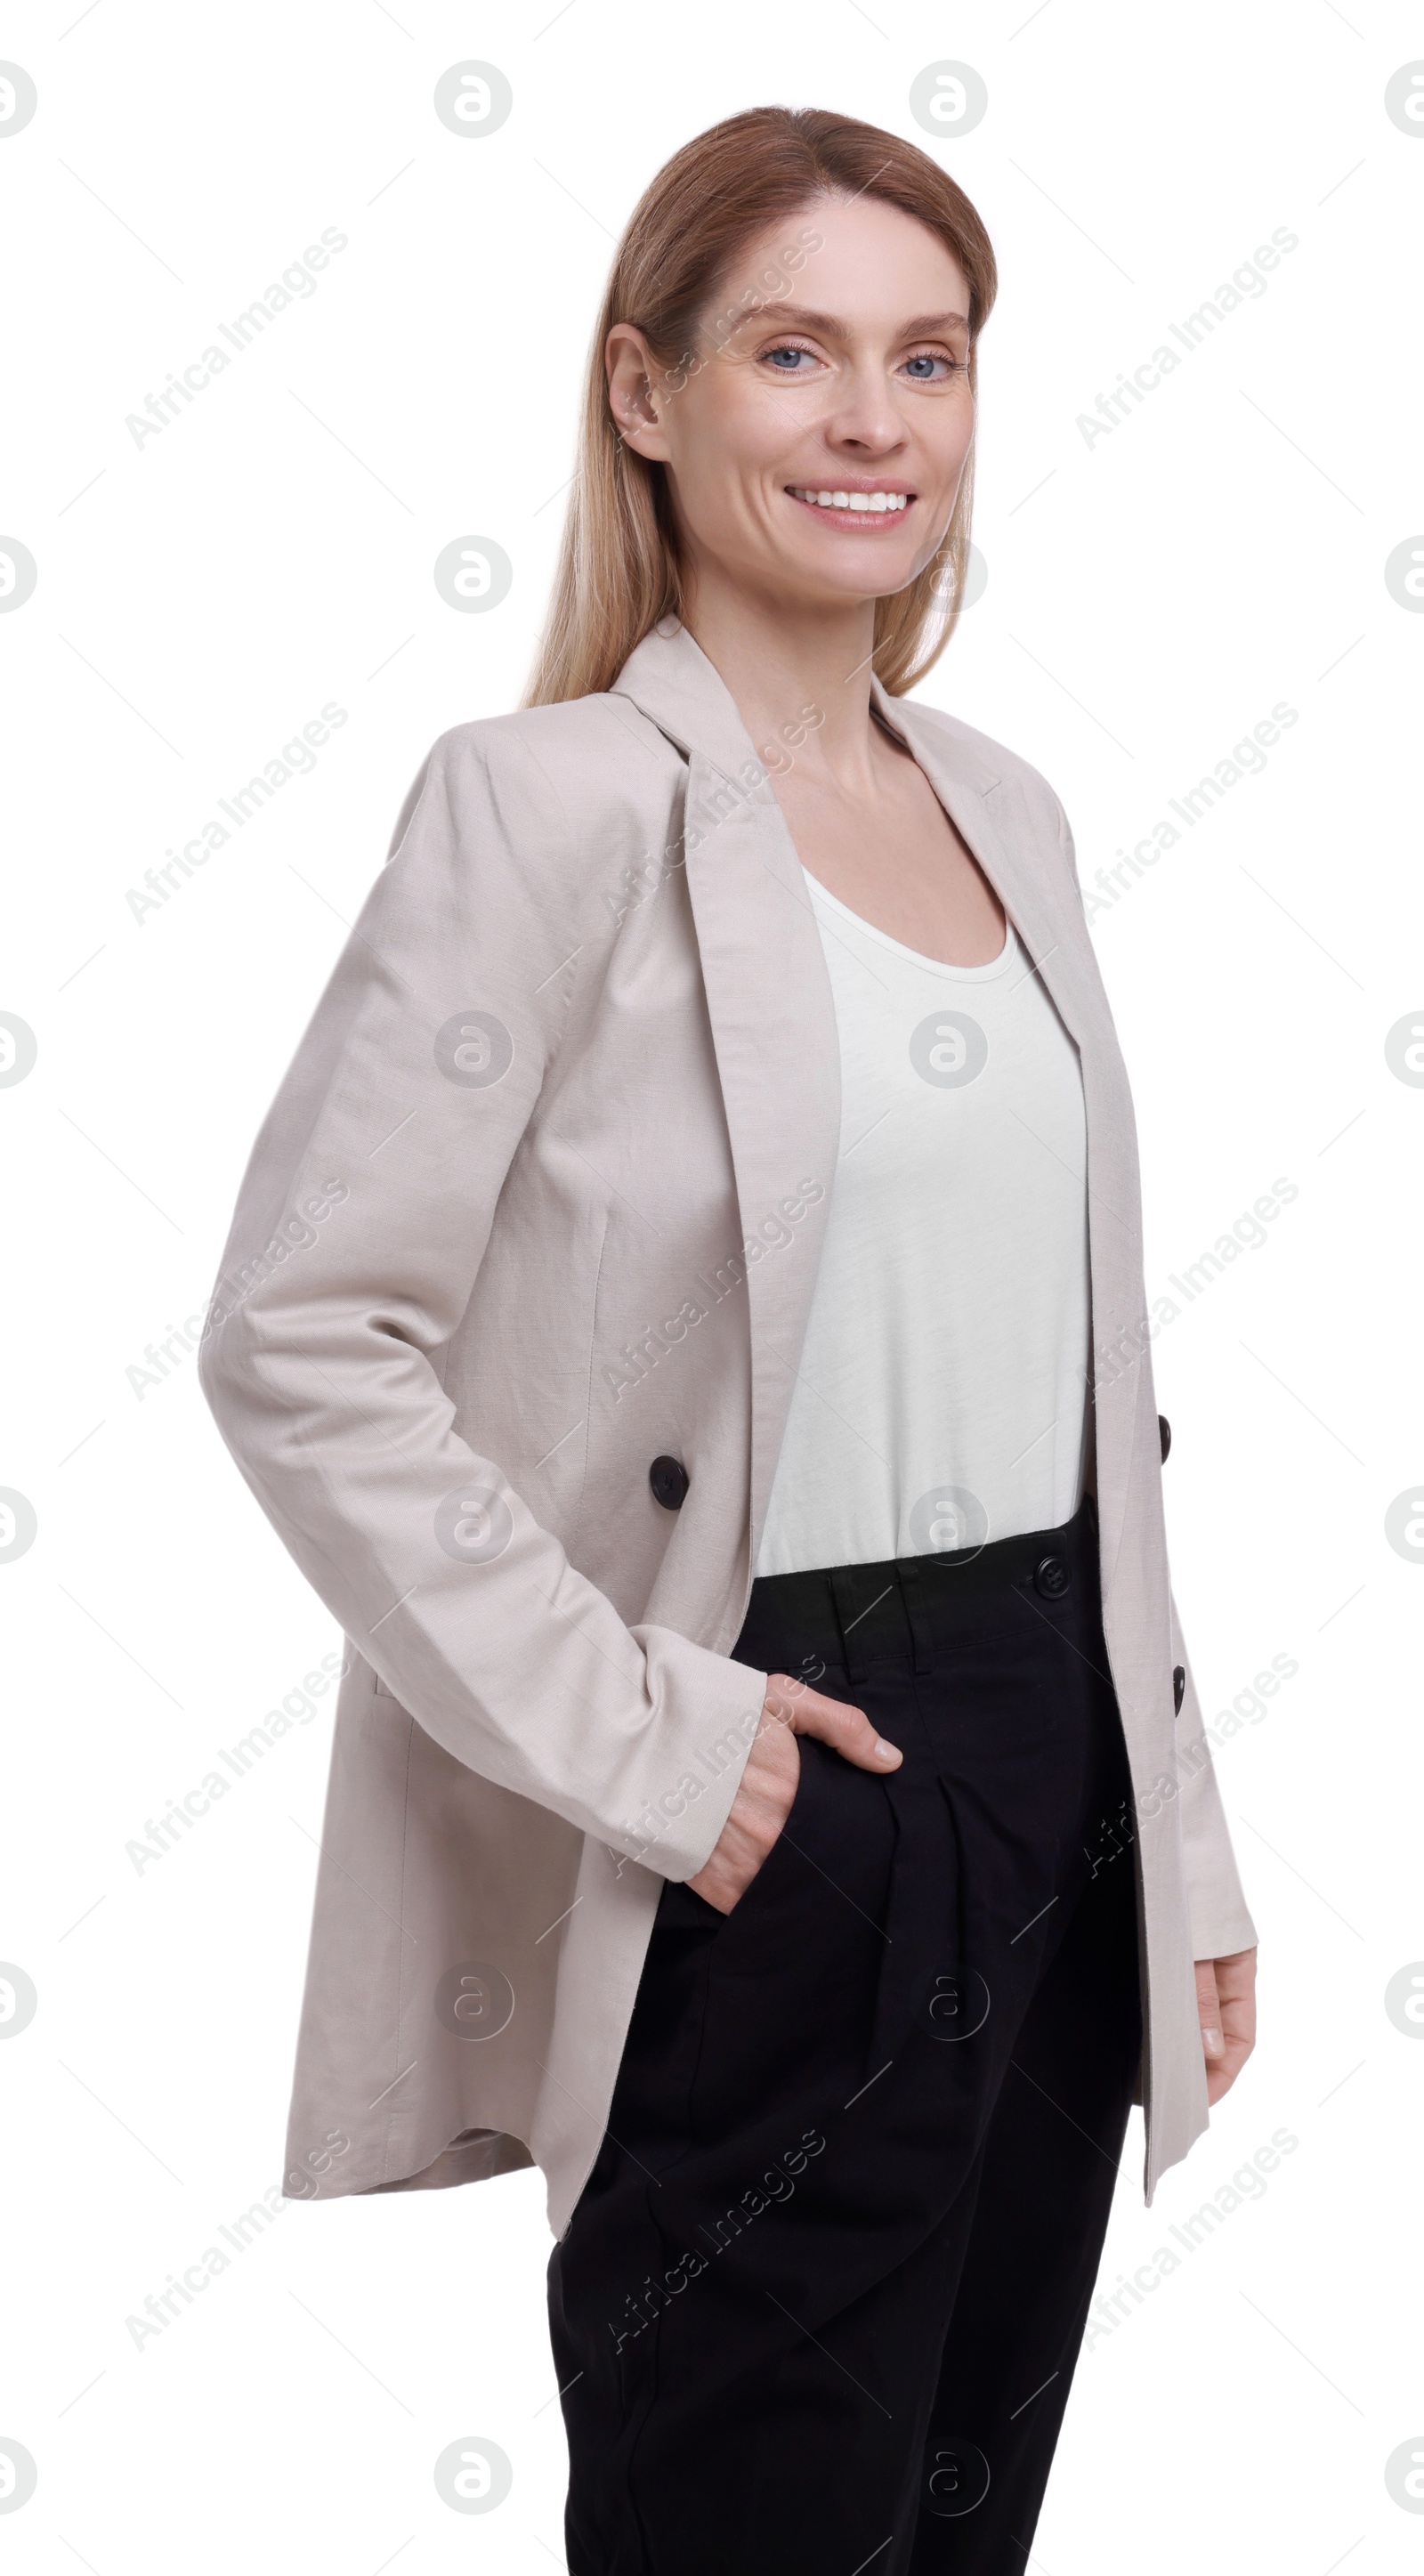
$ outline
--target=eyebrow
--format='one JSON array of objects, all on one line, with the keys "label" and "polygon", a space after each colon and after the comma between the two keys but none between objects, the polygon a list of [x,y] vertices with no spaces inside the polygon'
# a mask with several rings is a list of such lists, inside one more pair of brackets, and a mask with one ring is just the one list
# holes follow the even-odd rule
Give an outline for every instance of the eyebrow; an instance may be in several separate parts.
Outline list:
[{"label": "eyebrow", "polygon": [[[850,336],[850,326],[842,318],[776,300],[747,307],[744,319],[749,320],[770,317],[787,324],[830,337],[844,339]],[[902,327],[897,336],[905,340],[952,328],[968,329],[967,317],[956,311],[914,317]]]}]

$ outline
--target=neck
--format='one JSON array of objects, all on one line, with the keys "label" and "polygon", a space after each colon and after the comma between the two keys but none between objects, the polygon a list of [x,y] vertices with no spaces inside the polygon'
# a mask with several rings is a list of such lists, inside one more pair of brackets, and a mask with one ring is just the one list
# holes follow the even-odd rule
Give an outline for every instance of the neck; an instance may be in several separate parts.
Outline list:
[{"label": "neck", "polygon": [[716,566],[699,565],[684,612],[685,624],[731,694],[759,756],[773,773],[785,767],[792,752],[812,768],[833,770],[845,782],[869,770],[872,755],[871,662],[874,639],[874,600],[852,601],[839,608],[769,601],[728,579]]}]

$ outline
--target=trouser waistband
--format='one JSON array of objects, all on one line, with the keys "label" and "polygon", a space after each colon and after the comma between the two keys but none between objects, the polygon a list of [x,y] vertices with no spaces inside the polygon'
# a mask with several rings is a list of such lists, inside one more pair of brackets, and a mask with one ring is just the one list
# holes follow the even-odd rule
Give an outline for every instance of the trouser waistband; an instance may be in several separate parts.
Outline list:
[{"label": "trouser waistband", "polygon": [[733,1656],[757,1669],[805,1672],[814,1664],[839,1664],[851,1681],[865,1680],[872,1664],[898,1663],[925,1674],[978,1638],[986,1638],[1037,1613],[1064,1629],[1100,1617],[1097,1506],[1088,1493],[1071,1519],[1061,1526],[988,1541],[979,1547],[757,1578]]}]

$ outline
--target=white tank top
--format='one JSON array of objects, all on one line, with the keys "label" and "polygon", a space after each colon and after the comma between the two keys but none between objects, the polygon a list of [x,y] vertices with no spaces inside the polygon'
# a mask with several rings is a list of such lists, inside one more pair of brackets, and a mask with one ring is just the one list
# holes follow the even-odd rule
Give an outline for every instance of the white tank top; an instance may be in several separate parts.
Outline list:
[{"label": "white tank top", "polygon": [[1012,926],[995,961],[969,969],[932,961],[873,927],[806,875],[834,993],[843,1074],[839,1157],[812,1303],[755,1571],[761,1575],[919,1555],[1062,1524],[1077,1510],[1084,1482],[1090,1328],[1085,1122],[1078,1052]]}]

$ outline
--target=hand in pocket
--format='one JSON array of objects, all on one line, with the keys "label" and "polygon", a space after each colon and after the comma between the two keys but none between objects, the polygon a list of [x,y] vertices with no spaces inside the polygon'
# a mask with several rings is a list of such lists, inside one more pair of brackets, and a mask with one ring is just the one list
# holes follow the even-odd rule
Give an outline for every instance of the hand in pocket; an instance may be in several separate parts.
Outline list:
[{"label": "hand in pocket", "polygon": [[770,1675],[759,1728],[723,1830],[706,1864],[686,1885],[723,1915],[730,1913],[763,1864],[782,1831],[795,1796],[801,1765],[796,1735],[813,1735],[856,1766],[883,1775],[899,1767],[904,1756],[879,1736],[862,1710],[824,1695],[783,1674]]}]

